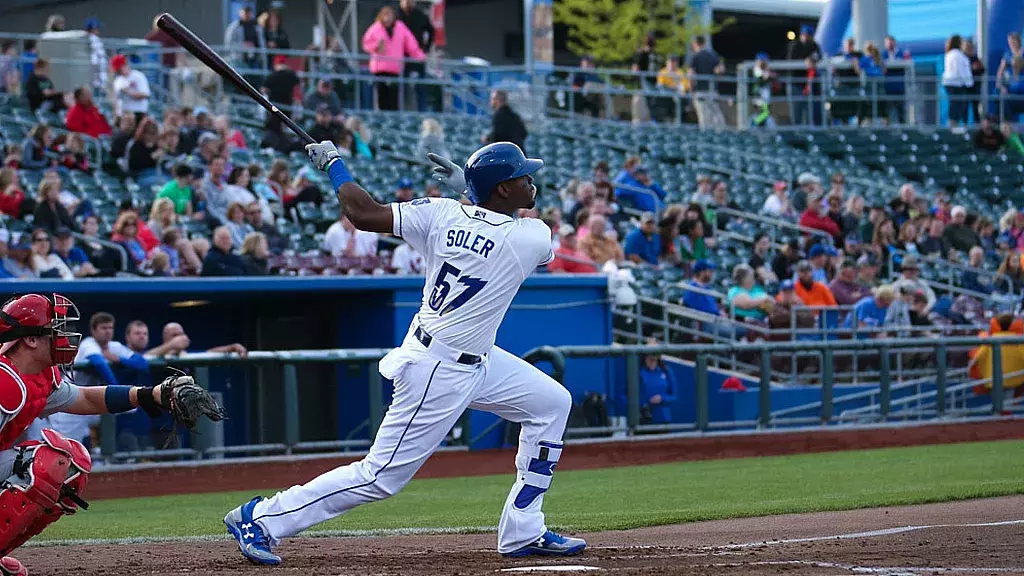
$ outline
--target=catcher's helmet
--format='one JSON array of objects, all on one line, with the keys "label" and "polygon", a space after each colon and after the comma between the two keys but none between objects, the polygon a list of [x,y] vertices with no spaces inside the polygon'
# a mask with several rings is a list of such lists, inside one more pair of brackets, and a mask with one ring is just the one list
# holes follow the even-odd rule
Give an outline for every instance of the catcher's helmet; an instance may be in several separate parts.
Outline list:
[{"label": "catcher's helmet", "polygon": [[0,309],[0,343],[12,342],[28,336],[49,337],[52,358],[55,364],[66,368],[73,364],[82,335],[72,331],[71,323],[76,322],[80,319],[80,314],[76,306],[67,298],[59,294],[46,295],[38,294],[28,294],[11,298]]},{"label": "catcher's helmet", "polygon": [[515,144],[508,142],[497,142],[485,146],[479,149],[470,156],[464,168],[468,197],[475,204],[487,202],[495,186],[502,182],[534,173],[543,166],[543,160],[539,159],[526,158],[521,149]]}]

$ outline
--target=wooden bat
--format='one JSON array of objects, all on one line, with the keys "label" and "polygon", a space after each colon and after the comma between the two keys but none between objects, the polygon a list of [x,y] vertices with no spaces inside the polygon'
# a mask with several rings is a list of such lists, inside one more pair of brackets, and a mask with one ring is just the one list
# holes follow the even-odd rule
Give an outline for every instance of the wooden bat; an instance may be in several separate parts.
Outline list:
[{"label": "wooden bat", "polygon": [[168,12],[159,16],[157,20],[157,26],[169,35],[183,47],[220,76],[228,81],[250,97],[258,104],[280,120],[297,135],[308,143],[317,142],[286,114],[269,101],[266,97],[246,80],[230,65],[189,29]]}]

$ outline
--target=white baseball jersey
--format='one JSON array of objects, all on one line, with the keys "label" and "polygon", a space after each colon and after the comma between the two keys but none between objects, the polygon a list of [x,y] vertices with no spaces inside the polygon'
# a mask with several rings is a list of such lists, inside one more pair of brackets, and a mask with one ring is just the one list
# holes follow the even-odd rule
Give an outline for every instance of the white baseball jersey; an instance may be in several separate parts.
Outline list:
[{"label": "white baseball jersey", "polygon": [[553,261],[550,229],[542,221],[535,219],[518,219],[477,206],[466,206],[452,199],[424,198],[405,203],[392,203],[394,234],[402,238],[424,258],[426,279],[422,303],[416,320],[425,332],[453,349],[480,355],[488,353],[494,344],[498,327],[523,281],[538,267]]}]

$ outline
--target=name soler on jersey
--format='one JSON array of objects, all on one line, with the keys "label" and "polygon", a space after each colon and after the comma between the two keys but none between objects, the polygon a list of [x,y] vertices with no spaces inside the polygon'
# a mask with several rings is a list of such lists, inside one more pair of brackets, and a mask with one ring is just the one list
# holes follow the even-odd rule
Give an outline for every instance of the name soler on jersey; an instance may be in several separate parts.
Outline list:
[{"label": "name soler on jersey", "polygon": [[485,258],[489,256],[491,250],[495,247],[495,243],[491,240],[470,230],[458,229],[447,231],[447,246],[464,248]]}]

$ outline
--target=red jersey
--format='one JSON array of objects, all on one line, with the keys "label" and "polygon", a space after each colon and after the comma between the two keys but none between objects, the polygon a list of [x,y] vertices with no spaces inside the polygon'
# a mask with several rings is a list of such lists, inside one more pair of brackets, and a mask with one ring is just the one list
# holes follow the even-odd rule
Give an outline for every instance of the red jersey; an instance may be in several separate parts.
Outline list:
[{"label": "red jersey", "polygon": [[7,450],[15,446],[16,441],[43,412],[49,396],[61,383],[61,375],[58,367],[52,367],[34,375],[21,375],[6,356],[0,356],[0,451]]}]

